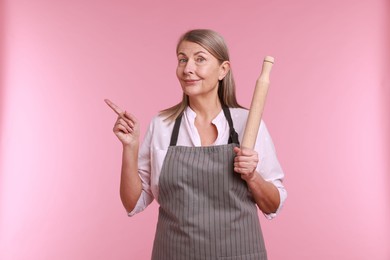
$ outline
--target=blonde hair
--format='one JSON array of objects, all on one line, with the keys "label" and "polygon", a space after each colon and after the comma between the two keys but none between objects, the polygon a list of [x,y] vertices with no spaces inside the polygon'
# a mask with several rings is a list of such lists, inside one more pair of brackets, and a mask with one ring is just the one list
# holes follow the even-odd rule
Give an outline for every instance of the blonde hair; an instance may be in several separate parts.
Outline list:
[{"label": "blonde hair", "polygon": [[[183,41],[187,41],[199,44],[217,59],[221,64],[225,61],[229,61],[229,55],[227,46],[224,40],[221,35],[214,31],[207,29],[197,29],[195,30],[191,30],[182,35],[179,40],[176,49],[176,53],[178,52],[178,48]],[[221,104],[231,108],[243,107],[237,103],[235,92],[235,84],[231,68],[223,79],[219,81],[218,94]],[[160,115],[162,115],[167,120],[172,121],[176,119],[185,109],[189,104],[189,100],[187,95],[183,93],[182,101],[179,103],[169,108],[160,111]]]}]

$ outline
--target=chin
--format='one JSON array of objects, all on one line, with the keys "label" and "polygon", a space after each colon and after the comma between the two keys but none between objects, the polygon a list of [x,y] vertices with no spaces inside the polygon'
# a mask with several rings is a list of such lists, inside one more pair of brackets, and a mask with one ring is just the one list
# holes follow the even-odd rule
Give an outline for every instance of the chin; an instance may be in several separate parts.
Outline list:
[{"label": "chin", "polygon": [[196,86],[183,86],[182,89],[184,93],[190,96],[190,95],[194,95],[199,94],[200,91],[199,90]]},{"label": "chin", "polygon": [[183,91],[184,93],[185,94],[189,97],[194,97],[200,94],[200,93],[192,91]]}]

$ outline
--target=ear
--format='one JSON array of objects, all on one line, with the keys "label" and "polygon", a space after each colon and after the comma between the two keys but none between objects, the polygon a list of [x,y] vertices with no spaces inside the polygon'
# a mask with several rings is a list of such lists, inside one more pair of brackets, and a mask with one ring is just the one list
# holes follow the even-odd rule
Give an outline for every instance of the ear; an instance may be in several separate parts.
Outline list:
[{"label": "ear", "polygon": [[230,62],[228,61],[224,61],[220,66],[220,71],[218,79],[221,80],[224,78],[229,71],[230,69]]}]

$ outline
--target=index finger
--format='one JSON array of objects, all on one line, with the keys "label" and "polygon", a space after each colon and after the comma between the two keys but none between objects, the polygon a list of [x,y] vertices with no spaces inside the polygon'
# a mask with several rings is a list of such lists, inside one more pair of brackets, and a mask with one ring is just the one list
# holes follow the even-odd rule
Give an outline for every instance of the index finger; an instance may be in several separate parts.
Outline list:
[{"label": "index finger", "polygon": [[118,115],[120,116],[123,115],[124,111],[118,106],[116,105],[108,99],[104,99],[105,103]]},{"label": "index finger", "polygon": [[241,150],[241,155],[246,156],[251,156],[256,155],[257,152],[255,150],[248,148],[242,147]]}]

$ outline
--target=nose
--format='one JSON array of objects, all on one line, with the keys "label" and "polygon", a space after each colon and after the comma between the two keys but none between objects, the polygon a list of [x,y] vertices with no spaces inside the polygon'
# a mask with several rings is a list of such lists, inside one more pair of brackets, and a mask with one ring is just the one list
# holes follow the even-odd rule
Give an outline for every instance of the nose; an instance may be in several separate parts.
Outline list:
[{"label": "nose", "polygon": [[195,69],[195,65],[193,60],[192,59],[188,59],[188,60],[185,65],[184,69],[183,73],[184,71],[184,74],[193,74]]}]

